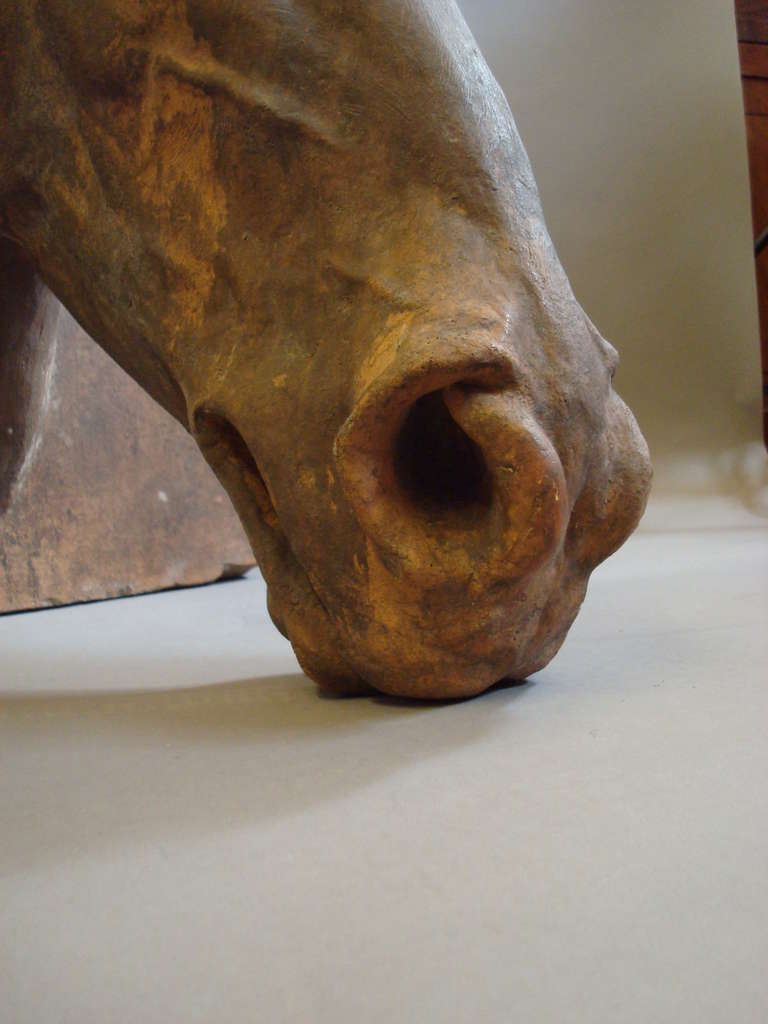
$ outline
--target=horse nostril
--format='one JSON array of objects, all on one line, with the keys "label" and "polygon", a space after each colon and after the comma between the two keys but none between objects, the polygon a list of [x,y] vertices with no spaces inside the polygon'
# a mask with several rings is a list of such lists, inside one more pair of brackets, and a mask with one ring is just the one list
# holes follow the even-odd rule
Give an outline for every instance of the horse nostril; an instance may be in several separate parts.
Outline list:
[{"label": "horse nostril", "polygon": [[257,511],[260,522],[273,529],[277,529],[279,524],[269,492],[255,459],[242,435],[228,419],[217,411],[203,407],[196,410],[193,420],[194,436],[203,454],[219,480],[229,494],[241,519],[247,526]]},{"label": "horse nostril", "polygon": [[472,586],[490,585],[496,580],[519,579],[556,553],[563,537],[569,513],[566,483],[558,456],[533,414],[523,393],[513,387],[492,388],[489,376],[472,377],[462,366],[450,379],[449,371],[413,376],[391,386],[368,390],[338,435],[333,452],[344,490],[361,527],[389,569],[399,576],[417,576],[423,585],[439,585],[448,580],[472,580]]},{"label": "horse nostril", "polygon": [[492,503],[493,481],[481,449],[464,431],[454,419],[445,403],[442,392],[433,392],[419,398],[411,408],[395,441],[394,472],[398,484],[411,503],[426,514],[443,518],[452,514],[464,517],[488,509]]}]

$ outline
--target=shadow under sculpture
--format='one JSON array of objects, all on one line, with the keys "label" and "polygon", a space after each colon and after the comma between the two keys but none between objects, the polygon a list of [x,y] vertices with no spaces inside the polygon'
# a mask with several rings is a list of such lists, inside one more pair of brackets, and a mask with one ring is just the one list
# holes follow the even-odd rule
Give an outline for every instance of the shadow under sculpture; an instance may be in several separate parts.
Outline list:
[{"label": "shadow under sculpture", "polygon": [[296,0],[292,3],[134,0],[18,0],[0,11],[0,94],[9,116],[0,129],[0,228],[79,322],[147,391],[190,430],[236,506],[269,585],[269,613],[292,643],[305,672],[329,690],[438,698],[475,695],[505,677],[523,678],[546,665],[560,647],[584,597],[589,572],[625,540],[642,515],[651,476],[647,449],[631,414],[611,387],[618,357],[577,304],[546,230],[532,173],[506,101],[452,0]]}]

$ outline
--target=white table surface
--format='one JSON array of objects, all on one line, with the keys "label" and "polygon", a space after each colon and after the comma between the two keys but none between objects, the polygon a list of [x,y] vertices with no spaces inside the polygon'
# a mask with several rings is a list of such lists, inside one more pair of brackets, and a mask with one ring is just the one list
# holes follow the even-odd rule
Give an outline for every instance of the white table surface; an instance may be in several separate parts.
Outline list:
[{"label": "white table surface", "polygon": [[560,656],[529,684],[449,707],[320,699],[267,619],[261,579],[0,619],[0,1024],[237,1024],[265,1022],[420,1024],[489,1021],[541,1024],[763,1024],[768,1018],[768,532],[765,519],[709,515],[674,531],[664,510],[655,509],[642,532],[595,574],[585,608]]}]

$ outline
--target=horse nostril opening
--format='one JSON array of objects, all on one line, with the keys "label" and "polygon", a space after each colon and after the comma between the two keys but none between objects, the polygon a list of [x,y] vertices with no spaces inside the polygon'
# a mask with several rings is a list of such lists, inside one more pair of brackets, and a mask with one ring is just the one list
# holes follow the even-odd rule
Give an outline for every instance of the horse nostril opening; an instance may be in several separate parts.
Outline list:
[{"label": "horse nostril opening", "polygon": [[394,467],[396,480],[413,505],[432,516],[454,511],[464,515],[487,509],[492,502],[492,479],[481,450],[467,435],[451,415],[440,392],[433,392],[418,399],[409,411],[395,442]]},{"label": "horse nostril opening", "polygon": [[256,462],[244,438],[229,420],[217,412],[201,407],[195,413],[193,422],[195,438],[206,459],[219,480],[230,495],[243,522],[247,523],[252,515],[254,503],[263,522],[273,529],[278,528],[278,521],[269,491]]}]

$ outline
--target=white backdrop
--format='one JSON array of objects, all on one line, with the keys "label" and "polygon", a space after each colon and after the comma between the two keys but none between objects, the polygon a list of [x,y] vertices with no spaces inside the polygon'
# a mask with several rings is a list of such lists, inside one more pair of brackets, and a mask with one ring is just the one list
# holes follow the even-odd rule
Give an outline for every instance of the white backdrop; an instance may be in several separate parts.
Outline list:
[{"label": "white backdrop", "polygon": [[533,164],[551,234],[580,301],[601,331],[618,347],[623,361],[616,384],[635,412],[652,447],[660,490],[704,490],[714,485],[752,493],[764,478],[765,458],[761,448],[759,351],[746,147],[734,16],[730,0],[630,0],[460,0],[460,5],[484,53],[506,93]]}]

